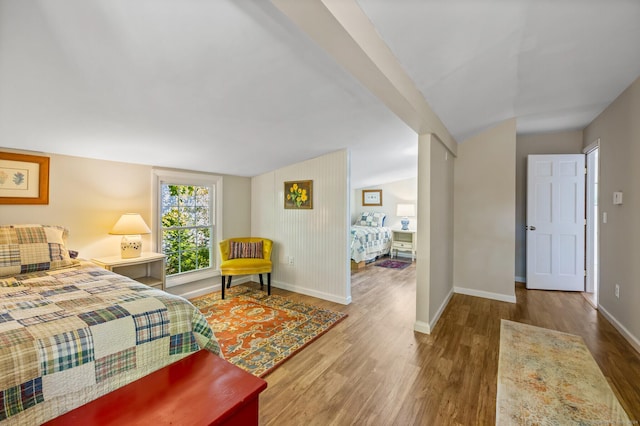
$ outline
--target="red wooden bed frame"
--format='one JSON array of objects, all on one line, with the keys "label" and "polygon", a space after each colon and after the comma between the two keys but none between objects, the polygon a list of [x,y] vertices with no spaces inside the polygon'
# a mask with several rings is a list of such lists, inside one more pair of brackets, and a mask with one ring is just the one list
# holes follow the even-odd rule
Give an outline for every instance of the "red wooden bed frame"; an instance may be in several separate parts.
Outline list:
[{"label": "red wooden bed frame", "polygon": [[246,372],[208,351],[201,350],[181,360],[73,410],[46,423],[47,426],[62,425],[152,425],[156,426],[168,424],[179,425],[258,425],[259,394],[268,386],[265,381]]}]

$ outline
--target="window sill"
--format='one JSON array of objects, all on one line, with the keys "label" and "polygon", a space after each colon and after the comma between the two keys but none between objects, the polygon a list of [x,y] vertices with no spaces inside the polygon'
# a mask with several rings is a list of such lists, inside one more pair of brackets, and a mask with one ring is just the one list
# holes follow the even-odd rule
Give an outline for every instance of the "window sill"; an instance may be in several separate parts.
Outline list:
[{"label": "window sill", "polygon": [[209,268],[204,270],[189,272],[169,277],[167,277],[166,282],[166,287],[169,288],[178,286],[206,279],[220,276],[220,271],[213,268]]}]

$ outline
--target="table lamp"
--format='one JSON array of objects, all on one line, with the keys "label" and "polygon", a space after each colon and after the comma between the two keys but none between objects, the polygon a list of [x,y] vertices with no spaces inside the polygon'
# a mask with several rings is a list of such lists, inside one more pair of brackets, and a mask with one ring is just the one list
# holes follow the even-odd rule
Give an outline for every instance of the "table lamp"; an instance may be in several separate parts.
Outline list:
[{"label": "table lamp", "polygon": [[415,204],[397,204],[397,216],[403,217],[401,221],[402,226],[401,230],[408,230],[409,221],[408,217],[415,217]]},{"label": "table lamp", "polygon": [[152,232],[138,213],[126,213],[121,216],[109,233],[113,235],[123,235],[121,243],[121,257],[124,259],[140,257],[142,250],[142,241],[141,234],[148,234]]}]

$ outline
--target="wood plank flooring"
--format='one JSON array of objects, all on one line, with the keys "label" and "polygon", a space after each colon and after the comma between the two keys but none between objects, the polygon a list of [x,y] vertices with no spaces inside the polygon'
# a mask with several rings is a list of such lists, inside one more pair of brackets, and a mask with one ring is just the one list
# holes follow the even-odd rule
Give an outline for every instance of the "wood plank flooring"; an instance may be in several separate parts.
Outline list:
[{"label": "wood plank flooring", "polygon": [[364,270],[352,273],[352,304],[346,306],[274,288],[272,293],[348,313],[347,318],[266,377],[268,388],[260,397],[260,425],[491,425],[495,423],[495,412],[500,322],[502,318],[581,335],[632,420],[640,420],[640,356],[618,332],[578,293],[529,291],[519,284],[516,289],[517,305],[458,294],[454,295],[431,336],[412,331],[415,318],[415,264],[403,270],[396,270],[368,265]]}]

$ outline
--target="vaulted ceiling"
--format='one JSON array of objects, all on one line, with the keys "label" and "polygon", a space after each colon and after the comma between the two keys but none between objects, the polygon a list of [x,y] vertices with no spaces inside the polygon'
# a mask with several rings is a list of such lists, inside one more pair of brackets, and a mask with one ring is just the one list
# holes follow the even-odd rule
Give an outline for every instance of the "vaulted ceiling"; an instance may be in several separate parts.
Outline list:
[{"label": "vaulted ceiling", "polygon": [[350,149],[354,188],[416,176],[417,132],[434,131],[455,150],[455,144],[506,119],[516,117],[519,133],[545,132],[583,128],[640,75],[640,2],[631,0],[105,0],[0,0],[0,146],[245,176],[251,176],[340,149]]}]

